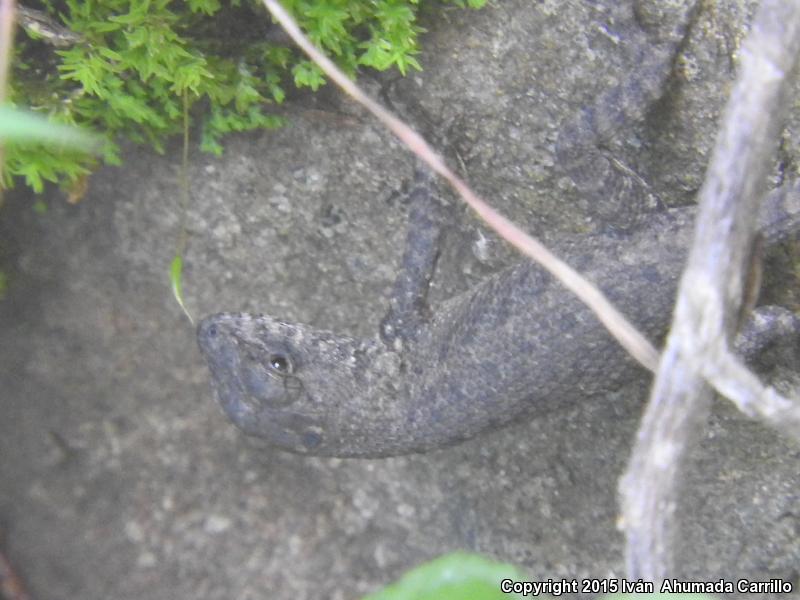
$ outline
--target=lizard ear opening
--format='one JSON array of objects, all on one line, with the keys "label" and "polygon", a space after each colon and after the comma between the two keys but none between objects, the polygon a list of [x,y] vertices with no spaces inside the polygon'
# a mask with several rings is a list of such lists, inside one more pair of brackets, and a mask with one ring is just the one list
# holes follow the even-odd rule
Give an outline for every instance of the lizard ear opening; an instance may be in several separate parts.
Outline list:
[{"label": "lizard ear opening", "polygon": [[313,450],[317,448],[322,444],[323,438],[322,432],[316,430],[310,429],[303,433],[301,439],[303,446],[308,450]]}]

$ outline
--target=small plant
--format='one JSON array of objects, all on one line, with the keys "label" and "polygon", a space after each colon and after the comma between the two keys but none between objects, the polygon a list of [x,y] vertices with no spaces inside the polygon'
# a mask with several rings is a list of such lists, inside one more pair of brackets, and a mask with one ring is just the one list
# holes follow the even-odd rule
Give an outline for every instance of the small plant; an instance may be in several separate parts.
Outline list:
[{"label": "small plant", "polygon": [[526,579],[517,568],[509,564],[500,563],[478,555],[456,552],[433,559],[409,571],[399,580],[380,591],[365,597],[361,600],[516,600],[522,597],[516,593],[506,593],[500,588],[503,580],[517,581]]},{"label": "small plant", "polygon": [[[434,559],[416,567],[406,573],[396,582],[373,594],[363,597],[362,600],[521,600],[528,597],[557,598],[573,589],[607,588],[627,586],[633,588],[649,585],[641,580],[629,582],[613,578],[580,580],[561,578],[533,581],[513,565],[495,561],[477,554],[455,552]],[[667,593],[658,591],[660,587],[652,582],[654,593],[615,593],[599,596],[600,600],[634,600],[646,597],[661,600],[713,600],[712,596],[701,593]]]},{"label": "small plant", "polygon": [[[3,185],[10,187],[15,176],[39,193],[47,180],[75,190],[100,161],[119,165],[119,141],[124,139],[147,143],[162,153],[166,138],[183,130],[183,97],[189,102],[193,123],[200,127],[200,147],[207,152],[222,153],[221,137],[230,132],[276,127],[284,122],[268,108],[284,101],[289,86],[317,89],[325,82],[320,70],[286,42],[259,3],[212,0],[64,0],[44,0],[21,18],[27,34],[18,33],[10,98],[13,106],[24,106],[48,116],[55,123],[84,125],[103,133],[106,139],[100,158],[53,146],[8,143]],[[396,68],[402,73],[421,67],[415,57],[419,51],[418,0],[286,0],[286,5],[315,43],[327,50],[351,76],[362,65],[380,70]],[[55,38],[46,34],[46,28],[31,25],[30,13],[39,14],[63,35]],[[432,6],[482,6],[486,0],[444,0]]]}]

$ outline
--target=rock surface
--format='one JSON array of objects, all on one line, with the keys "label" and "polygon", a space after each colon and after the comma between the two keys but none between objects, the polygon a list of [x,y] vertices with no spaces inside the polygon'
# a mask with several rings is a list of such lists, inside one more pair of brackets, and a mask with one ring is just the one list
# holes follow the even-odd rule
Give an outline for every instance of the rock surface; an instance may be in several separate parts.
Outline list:
[{"label": "rock surface", "polygon": [[[418,563],[457,548],[475,551],[520,565],[533,579],[623,576],[622,539],[615,528],[617,479],[624,468],[648,383],[636,380],[614,395],[431,454],[375,461],[313,459],[277,452],[239,434],[215,405],[193,332],[171,297],[167,273],[180,230],[179,147],[162,156],[131,148],[123,168],[104,168],[92,178],[87,198],[75,207],[51,198],[49,212],[38,216],[22,192],[11,196],[0,216],[3,268],[12,280],[8,296],[0,305],[0,408],[0,525],[3,547],[28,583],[34,598],[65,599],[202,598],[349,599],[376,589]],[[347,100],[330,90],[285,109],[292,125],[280,130],[232,138],[221,159],[193,153],[184,293],[195,317],[222,310],[260,311],[357,335],[370,335],[383,315],[404,235],[403,184],[411,178],[412,161],[386,133]],[[631,69],[624,47],[603,28],[602,2],[505,1],[476,12],[451,11],[448,18],[426,23],[422,72],[401,81],[387,74],[367,81],[441,137],[444,152],[499,208],[545,239],[597,226],[586,203],[553,162],[559,124]],[[796,506],[799,448],[719,403],[687,475],[679,575],[699,580],[780,577],[798,584],[800,526]],[[689,203],[700,182],[721,106],[734,72],[735,53],[753,5],[730,0],[705,9],[692,29],[666,96],[625,138],[619,149],[666,204]],[[516,257],[463,212],[448,238],[433,291],[439,299],[464,289]],[[776,173],[797,171],[800,148],[800,107],[796,104],[781,143]]]}]

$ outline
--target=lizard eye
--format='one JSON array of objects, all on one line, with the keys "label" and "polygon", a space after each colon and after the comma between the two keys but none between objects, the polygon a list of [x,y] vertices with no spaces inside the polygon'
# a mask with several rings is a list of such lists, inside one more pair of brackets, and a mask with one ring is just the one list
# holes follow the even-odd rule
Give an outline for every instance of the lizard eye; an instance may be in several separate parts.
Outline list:
[{"label": "lizard eye", "polygon": [[259,357],[255,352],[249,351],[243,357],[239,369],[239,374],[244,391],[258,401],[263,402],[265,406],[278,407],[287,405],[297,400],[301,395],[303,388],[302,382],[293,374],[293,364],[288,355],[277,353],[269,354],[266,360]]},{"label": "lizard eye", "polygon": [[292,371],[292,363],[287,356],[280,354],[274,354],[269,357],[269,366],[275,371],[283,375],[289,375]]}]

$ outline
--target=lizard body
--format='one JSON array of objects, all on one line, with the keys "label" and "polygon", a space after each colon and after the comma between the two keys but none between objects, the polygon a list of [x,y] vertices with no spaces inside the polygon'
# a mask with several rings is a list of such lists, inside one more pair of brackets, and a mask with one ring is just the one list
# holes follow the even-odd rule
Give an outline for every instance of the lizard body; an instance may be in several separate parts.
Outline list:
[{"label": "lizard body", "polygon": [[[530,415],[615,389],[638,369],[589,310],[537,266],[526,262],[493,276],[475,288],[428,311],[424,299],[434,270],[438,228],[426,182],[417,188],[406,250],[387,314],[376,338],[358,339],[261,315],[222,313],[208,317],[198,327],[198,342],[211,370],[218,399],[229,418],[246,433],[259,436],[286,450],[313,455],[375,457],[425,451],[446,446]],[[564,124],[555,149],[559,164],[580,191],[602,210],[604,203],[635,214],[645,192],[642,180],[609,152],[609,143],[627,125],[642,119],[649,105],[661,95],[675,56],[698,4],[693,0],[665,3],[636,0],[632,3],[611,3],[609,27],[619,27],[636,55],[638,67],[626,81],[602,94],[592,106],[581,110]],[[643,333],[660,340],[668,325],[678,280],[690,241],[694,209],[672,209],[650,214],[645,227],[622,234],[585,236],[556,248],[559,255],[597,284]],[[787,185],[769,196],[762,219],[768,240],[776,241],[796,228],[800,219],[800,184]],[[661,13],[675,9],[668,20]]]},{"label": "lizard body", "polygon": [[[198,341],[210,367],[219,402],[230,419],[246,433],[263,437],[278,447],[305,454],[352,457],[375,457],[425,451],[446,446],[536,413],[614,389],[633,375],[638,368],[585,307],[536,265],[525,262],[497,274],[476,287],[439,305],[429,320],[421,319],[402,340],[358,339],[258,315],[222,313],[205,318],[198,327]],[[558,248],[565,259],[593,280],[628,317],[649,336],[662,337],[668,324],[677,283],[690,241],[693,208],[667,210],[652,217],[647,227],[625,237],[592,235]],[[786,185],[768,196],[762,221],[770,243],[783,238],[800,224],[800,184]]]}]

